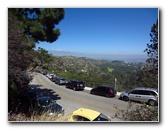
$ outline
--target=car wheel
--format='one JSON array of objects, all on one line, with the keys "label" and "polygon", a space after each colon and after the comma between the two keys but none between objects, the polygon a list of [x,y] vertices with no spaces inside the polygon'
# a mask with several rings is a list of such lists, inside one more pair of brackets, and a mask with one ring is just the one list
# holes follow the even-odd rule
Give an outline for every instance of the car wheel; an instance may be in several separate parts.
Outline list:
[{"label": "car wheel", "polygon": [[108,98],[111,97],[111,96],[108,92],[105,96]]},{"label": "car wheel", "polygon": [[156,106],[157,104],[155,100],[149,100],[148,103],[150,106]]},{"label": "car wheel", "polygon": [[123,99],[125,101],[129,101],[129,98],[126,96],[124,96]]},{"label": "car wheel", "polygon": [[93,91],[89,91],[91,92],[89,93],[93,95],[95,93]]}]

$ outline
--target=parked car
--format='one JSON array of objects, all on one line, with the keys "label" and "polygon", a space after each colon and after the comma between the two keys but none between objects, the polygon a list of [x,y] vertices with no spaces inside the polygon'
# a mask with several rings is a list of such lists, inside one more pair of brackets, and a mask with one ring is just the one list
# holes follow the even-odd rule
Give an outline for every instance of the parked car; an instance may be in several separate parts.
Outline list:
[{"label": "parked car", "polygon": [[110,86],[98,86],[98,87],[91,89],[90,94],[99,95],[107,97],[115,97],[117,93],[114,87]]},{"label": "parked car", "polygon": [[68,116],[68,121],[111,121],[110,118],[103,114],[97,111],[89,109],[83,108],[79,108],[79,109],[75,111],[71,114]]},{"label": "parked car", "polygon": [[52,82],[56,82],[55,81],[58,77],[57,76],[53,76],[51,79]]},{"label": "parked car", "polygon": [[53,76],[49,79],[53,82],[55,82],[55,81],[58,77],[55,75],[51,75]]},{"label": "parked car", "polygon": [[48,73],[47,72],[46,77],[47,77],[51,80],[55,75],[56,74]]},{"label": "parked car", "polygon": [[120,95],[120,99],[124,100],[125,101],[130,101],[128,100],[136,101],[149,104],[149,105],[154,106],[158,104],[158,90],[153,88],[136,88],[134,89],[133,89],[127,92],[122,92]]},{"label": "parked car", "polygon": [[41,97],[36,98],[32,101],[31,106],[29,113],[30,111],[31,115],[32,113],[36,113],[36,114],[40,115],[47,112],[50,113],[47,115],[54,116],[62,116],[64,115],[64,111],[63,107],[62,107],[58,104],[50,97],[46,96],[43,96]]},{"label": "parked car", "polygon": [[57,78],[59,77],[55,78],[55,83],[59,85],[64,85],[68,82],[63,78]]},{"label": "parked car", "polygon": [[47,71],[43,71],[43,75],[47,75]]},{"label": "parked car", "polygon": [[85,86],[84,82],[76,80],[73,80],[67,83],[66,84],[66,88],[70,88],[74,90],[74,91],[79,90],[84,90]]}]

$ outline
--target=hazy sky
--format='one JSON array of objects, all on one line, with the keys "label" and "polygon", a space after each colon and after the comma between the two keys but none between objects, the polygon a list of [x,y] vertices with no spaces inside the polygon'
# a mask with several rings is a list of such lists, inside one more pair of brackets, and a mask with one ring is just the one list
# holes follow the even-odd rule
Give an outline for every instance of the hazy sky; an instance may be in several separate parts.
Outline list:
[{"label": "hazy sky", "polygon": [[36,47],[41,47],[47,49],[45,50],[62,51],[79,52],[83,53],[100,54],[137,55],[146,55],[145,51],[146,45],[150,40],[150,36],[149,36],[152,25],[155,23],[158,17],[158,8],[65,8],[65,16],[63,20],[56,27],[60,28],[61,32],[61,35],[58,40],[51,44],[47,43],[41,43],[36,45]]}]

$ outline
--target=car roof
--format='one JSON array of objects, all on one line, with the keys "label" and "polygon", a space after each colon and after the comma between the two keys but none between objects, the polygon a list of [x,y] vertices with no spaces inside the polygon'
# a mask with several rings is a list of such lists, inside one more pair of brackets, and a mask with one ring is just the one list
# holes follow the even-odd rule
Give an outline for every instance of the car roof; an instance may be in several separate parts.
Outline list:
[{"label": "car roof", "polygon": [[159,91],[155,88],[150,88],[141,87],[133,89],[136,90],[148,90],[155,91]]},{"label": "car roof", "polygon": [[79,82],[83,83],[83,81],[77,80],[71,80],[71,82]]},{"label": "car roof", "polygon": [[100,112],[90,109],[84,108],[80,108],[72,113],[74,114],[72,115],[76,115],[83,116],[91,120],[92,121],[93,120],[101,114]]},{"label": "car roof", "polygon": [[115,88],[112,86],[106,85],[102,85],[97,87],[102,87],[111,88]]}]

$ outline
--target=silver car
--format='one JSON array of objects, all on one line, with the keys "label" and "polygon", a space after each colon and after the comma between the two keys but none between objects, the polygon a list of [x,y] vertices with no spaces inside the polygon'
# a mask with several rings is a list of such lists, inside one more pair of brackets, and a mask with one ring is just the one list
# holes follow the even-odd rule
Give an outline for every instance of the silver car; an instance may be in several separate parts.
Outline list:
[{"label": "silver car", "polygon": [[136,88],[127,92],[122,92],[120,95],[120,99],[124,100],[125,101],[130,101],[128,100],[143,102],[141,103],[146,103],[152,106],[156,106],[158,103],[158,90],[153,88]]}]

